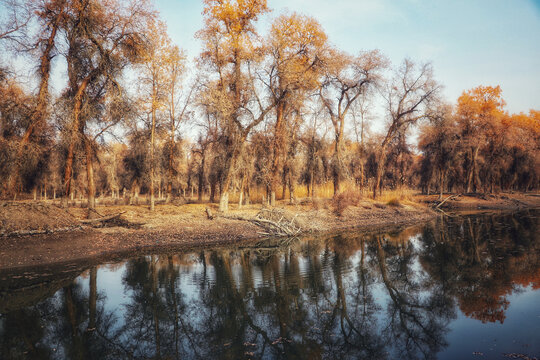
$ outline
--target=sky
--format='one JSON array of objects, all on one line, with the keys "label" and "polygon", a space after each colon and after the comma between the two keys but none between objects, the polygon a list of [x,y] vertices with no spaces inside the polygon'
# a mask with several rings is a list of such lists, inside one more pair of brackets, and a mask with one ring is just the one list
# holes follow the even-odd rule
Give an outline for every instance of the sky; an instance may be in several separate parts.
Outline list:
[{"label": "sky", "polygon": [[[433,63],[436,79],[445,86],[443,95],[453,104],[463,91],[481,85],[501,85],[508,112],[515,113],[540,108],[540,0],[308,0],[267,0],[272,12],[260,20],[260,32],[262,36],[274,17],[285,12],[296,12],[316,18],[327,32],[330,42],[339,48],[352,54],[363,50],[380,49],[396,67],[406,57],[416,61]],[[167,24],[169,34],[175,43],[185,50],[191,60],[200,53],[200,41],[193,36],[203,27],[202,0],[156,0],[156,7]]]}]

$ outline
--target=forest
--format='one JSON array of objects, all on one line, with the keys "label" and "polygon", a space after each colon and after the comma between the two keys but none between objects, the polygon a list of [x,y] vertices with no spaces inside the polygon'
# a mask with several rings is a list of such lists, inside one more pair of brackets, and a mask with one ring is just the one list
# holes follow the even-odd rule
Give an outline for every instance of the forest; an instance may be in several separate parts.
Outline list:
[{"label": "forest", "polygon": [[[201,42],[201,54],[192,62],[178,43],[174,45],[158,12],[150,0],[0,0],[0,197],[4,199],[57,199],[66,207],[76,199],[83,199],[91,210],[103,196],[125,204],[146,203],[152,211],[157,203],[170,202],[179,198],[202,202],[219,202],[220,211],[227,211],[232,200],[241,205],[259,201],[274,206],[279,199],[294,202],[303,197],[331,197],[344,193],[376,198],[386,190],[413,189],[426,193],[489,193],[538,190],[540,183],[540,110],[525,109],[520,113],[507,112],[502,87],[492,84],[466,89],[451,103],[442,94],[443,85],[436,80],[432,64],[407,58],[398,64],[391,64],[382,48],[350,54],[334,46],[317,19],[293,12],[271,12],[266,0],[204,0],[203,27],[194,35]],[[270,28],[261,31],[260,18],[272,15]],[[21,76],[20,63],[26,64],[31,76]],[[59,81],[62,88],[51,89]]]}]

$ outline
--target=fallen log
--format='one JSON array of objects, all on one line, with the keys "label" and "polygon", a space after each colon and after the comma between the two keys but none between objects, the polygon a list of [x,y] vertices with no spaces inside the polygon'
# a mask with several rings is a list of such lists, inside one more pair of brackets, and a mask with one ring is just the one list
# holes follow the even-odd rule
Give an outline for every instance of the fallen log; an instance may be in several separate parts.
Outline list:
[{"label": "fallen log", "polygon": [[123,214],[126,213],[124,212],[126,211],[111,215],[93,219],[84,219],[79,221],[84,224],[89,224],[103,222],[111,220],[117,218]]},{"label": "fallen log", "polygon": [[446,202],[449,200],[450,200],[459,196],[460,195],[454,194],[456,195],[451,195],[437,205],[435,208],[438,209]]},{"label": "fallen log", "polygon": [[0,237],[18,237],[22,236],[41,235],[72,231],[77,230],[83,229],[83,226],[72,226],[70,227],[53,229],[33,230],[18,230],[10,232],[0,232]]}]

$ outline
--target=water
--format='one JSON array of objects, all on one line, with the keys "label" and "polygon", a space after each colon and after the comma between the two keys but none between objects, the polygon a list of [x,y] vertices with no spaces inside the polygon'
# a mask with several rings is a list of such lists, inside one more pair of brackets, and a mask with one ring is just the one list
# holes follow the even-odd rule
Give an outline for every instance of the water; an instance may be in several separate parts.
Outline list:
[{"label": "water", "polygon": [[442,219],[428,225],[386,234],[343,234],[321,239],[305,239],[284,242],[270,241],[248,248],[216,248],[187,253],[158,254],[98,265],[87,264],[25,270],[18,273],[0,274],[0,359],[61,359],[65,358],[116,359],[130,358],[197,359],[285,358],[300,359],[499,359],[540,357],[540,258],[539,211],[529,211],[508,215],[495,214],[467,215]]}]

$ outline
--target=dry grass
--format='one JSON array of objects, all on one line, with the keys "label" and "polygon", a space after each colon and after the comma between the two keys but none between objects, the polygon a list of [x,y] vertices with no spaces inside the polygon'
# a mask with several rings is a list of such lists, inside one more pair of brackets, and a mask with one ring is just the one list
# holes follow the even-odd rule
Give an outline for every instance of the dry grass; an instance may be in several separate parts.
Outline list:
[{"label": "dry grass", "polygon": [[415,191],[411,189],[405,188],[400,189],[390,190],[384,190],[381,195],[377,195],[377,200],[381,202],[388,203],[394,200],[401,201],[401,202],[405,201],[409,201],[409,202],[413,201]]},{"label": "dry grass", "polygon": [[[402,188],[391,190],[383,190],[382,193],[377,195],[376,202],[387,203],[396,198],[401,204],[414,203],[415,194],[417,191],[407,188]],[[372,197],[372,189],[367,187],[360,188],[352,181],[344,181],[341,186],[343,193],[348,193],[357,192],[364,200],[373,201]],[[334,195],[334,191],[333,182],[330,181],[323,184],[316,184],[314,191],[315,195],[314,199],[333,199]],[[253,204],[261,204],[263,197],[266,198],[266,188],[262,186],[250,188],[250,202]],[[294,196],[297,199],[303,199],[308,198],[308,190],[306,185],[299,185],[295,187]],[[288,201],[290,197],[289,189],[286,189],[284,198],[282,198],[283,191],[281,186],[277,188],[276,199]],[[229,198],[230,204],[237,204],[239,199],[239,193],[235,191],[231,191]],[[203,202],[208,202],[208,196],[203,197]],[[219,194],[216,194],[216,203],[219,199]],[[196,196],[191,200],[196,202]],[[144,204],[144,197],[140,200]]]}]

